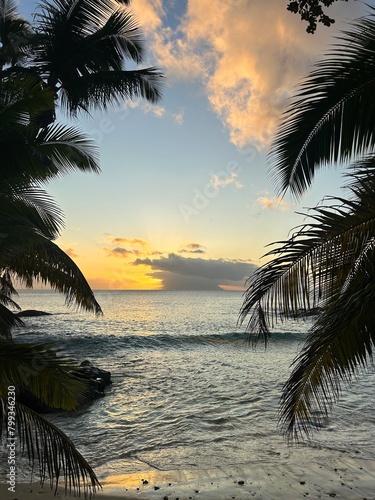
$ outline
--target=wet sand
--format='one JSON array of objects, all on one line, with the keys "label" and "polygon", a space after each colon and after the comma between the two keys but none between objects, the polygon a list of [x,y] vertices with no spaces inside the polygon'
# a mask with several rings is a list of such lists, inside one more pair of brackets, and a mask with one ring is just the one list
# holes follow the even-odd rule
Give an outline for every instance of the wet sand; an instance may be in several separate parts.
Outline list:
[{"label": "wet sand", "polygon": [[[375,500],[375,463],[369,460],[345,458],[332,462],[329,466],[316,463],[311,463],[292,468],[289,464],[273,466],[256,465],[236,466],[225,469],[159,471],[152,470],[142,473],[126,474],[101,480],[104,489],[95,495],[98,500],[132,499],[171,500],[234,500],[260,498],[267,500],[281,500],[329,498],[352,500]],[[0,485],[0,500],[51,500],[55,498],[62,500],[73,498],[65,495],[63,489],[59,490],[56,498],[48,486],[42,488],[36,483],[16,485],[16,493],[9,492],[5,484]]]}]

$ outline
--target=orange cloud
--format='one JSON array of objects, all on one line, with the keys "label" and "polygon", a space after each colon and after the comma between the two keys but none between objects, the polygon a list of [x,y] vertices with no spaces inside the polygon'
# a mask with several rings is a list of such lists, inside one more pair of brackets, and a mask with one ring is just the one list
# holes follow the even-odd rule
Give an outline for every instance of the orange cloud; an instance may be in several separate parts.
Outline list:
[{"label": "orange cloud", "polygon": [[206,252],[205,247],[197,243],[189,243],[185,245],[179,251],[179,253],[184,253],[199,254],[203,254]]},{"label": "orange cloud", "polygon": [[136,238],[116,237],[112,237],[108,240],[115,244],[127,244],[139,246],[145,246],[149,245],[149,242],[143,239]]},{"label": "orange cloud", "polygon": [[141,255],[141,252],[137,250],[128,250],[124,248],[120,247],[116,247],[114,248],[103,248],[103,249],[107,254],[109,256],[125,258],[129,257]]},{"label": "orange cloud", "polygon": [[260,147],[268,146],[288,97],[298,82],[307,72],[334,33],[334,29],[340,27],[339,19],[357,18],[362,12],[358,1],[330,8],[330,12],[338,21],[334,27],[328,30],[321,26],[313,37],[305,32],[306,26],[297,16],[286,11],[286,3],[275,0],[260,1],[236,0],[188,0],[186,12],[179,25],[173,30],[163,23],[166,17],[161,0],[139,0],[133,7],[146,31],[159,66],[166,69],[169,85],[180,79],[200,81],[204,88],[212,110],[229,131],[230,140],[239,148],[251,142]]},{"label": "orange cloud", "polygon": [[76,258],[80,257],[79,256],[75,251],[73,248],[64,248],[63,250],[67,255],[73,259]]},{"label": "orange cloud", "polygon": [[261,205],[264,209],[271,210],[288,211],[292,210],[293,207],[282,198],[280,197],[275,197],[269,198],[268,196],[264,196],[257,199],[257,203]]}]

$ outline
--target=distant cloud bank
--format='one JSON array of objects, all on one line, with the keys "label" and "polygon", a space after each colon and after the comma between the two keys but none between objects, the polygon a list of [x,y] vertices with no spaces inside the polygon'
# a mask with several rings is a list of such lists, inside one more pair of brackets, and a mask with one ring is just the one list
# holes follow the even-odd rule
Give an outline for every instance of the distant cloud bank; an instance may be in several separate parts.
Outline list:
[{"label": "distant cloud bank", "polygon": [[168,256],[156,259],[144,258],[139,258],[134,261],[132,265],[145,265],[151,267],[152,271],[150,275],[154,278],[162,280],[164,290],[216,290],[223,286],[225,287],[243,289],[245,280],[256,270],[257,266],[251,263],[238,260],[214,259],[209,259],[185,257],[171,252]]}]

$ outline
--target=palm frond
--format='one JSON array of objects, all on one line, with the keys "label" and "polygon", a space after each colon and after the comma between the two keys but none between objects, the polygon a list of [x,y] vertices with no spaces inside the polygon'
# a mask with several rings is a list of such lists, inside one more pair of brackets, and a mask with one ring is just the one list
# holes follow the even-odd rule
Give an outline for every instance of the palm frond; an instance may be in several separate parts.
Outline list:
[{"label": "palm frond", "polygon": [[14,128],[10,127],[2,132],[0,136],[0,150],[2,158],[3,174],[7,178],[21,178],[25,183],[40,182],[59,176],[72,170],[77,170],[99,172],[98,155],[98,150],[95,142],[75,128],[55,124],[42,130],[32,127],[24,127],[18,126]]},{"label": "palm frond", "polygon": [[87,281],[79,268],[70,257],[53,242],[36,232],[31,228],[9,226],[2,229],[7,232],[0,241],[0,268],[6,268],[26,286],[31,287],[36,283],[47,284],[64,295],[68,306],[76,305],[77,307],[102,315],[102,311]]},{"label": "palm frond", "polygon": [[37,153],[43,161],[49,160],[57,169],[59,175],[70,170],[78,169],[84,171],[90,171],[98,173],[100,169],[98,162],[98,150],[94,141],[74,127],[68,127],[58,124],[54,124],[44,129],[40,130],[36,138],[35,148]]},{"label": "palm frond", "polygon": [[375,286],[375,240],[372,239],[346,281],[345,285],[333,293],[318,320],[310,332],[303,349],[294,362],[294,369],[283,389],[279,416],[282,430],[292,439],[296,439],[311,432],[322,424],[333,404],[338,400],[341,390],[342,382],[348,383],[361,371],[365,369],[367,363],[372,357],[375,340],[375,317],[374,308]]},{"label": "palm frond", "polygon": [[54,104],[54,97],[51,90],[43,88],[42,81],[34,72],[24,71],[17,71],[14,67],[10,70],[3,73],[3,77],[0,80],[0,118],[2,126],[0,125],[2,131],[6,132],[9,127],[14,128],[16,124],[28,126],[43,110],[50,109]]},{"label": "palm frond", "polygon": [[156,68],[148,68],[139,70],[99,72],[83,76],[78,78],[67,85],[61,90],[62,94],[62,106],[74,113],[82,110],[87,112],[91,109],[101,108],[105,109],[110,105],[117,105],[121,104],[125,101],[140,97],[144,98],[153,103],[157,102],[161,96],[161,80],[163,76]]},{"label": "palm frond", "polygon": [[118,70],[123,69],[124,60],[129,57],[137,63],[142,62],[143,46],[143,37],[131,14],[127,12],[117,3],[111,0],[81,0],[73,2],[59,0],[52,2],[45,1],[41,2],[41,12],[36,17],[36,30],[42,41],[35,53],[35,63],[41,67],[52,88],[59,82],[64,86],[73,77],[95,71],[113,69]]},{"label": "palm frond", "polygon": [[129,71],[125,71],[125,63],[128,58],[137,64],[143,61],[143,36],[132,15],[123,8],[129,1],[99,0],[79,0],[72,2],[65,0],[56,0],[52,1],[43,0],[41,4],[42,12],[36,16],[36,31],[39,38],[39,47],[34,51],[35,55],[32,65],[57,94],[64,107],[74,115],[79,111],[88,111],[99,107],[105,109],[109,104],[118,103],[122,99],[140,96],[154,102],[159,98],[162,76],[160,72],[154,68]]},{"label": "palm frond", "polygon": [[316,68],[301,86],[292,103],[284,115],[270,154],[273,177],[282,194],[289,188],[295,196],[299,196],[309,187],[317,169],[335,162],[345,162],[356,156],[361,156],[375,147],[375,111],[373,95],[375,90],[375,25],[374,8],[369,16],[356,22],[350,32],[344,32],[337,45],[329,53],[326,59],[319,62]]},{"label": "palm frond", "polygon": [[27,388],[41,401],[52,408],[71,411],[88,402],[90,398],[90,392],[87,384],[83,379],[75,377],[71,372],[78,369],[77,362],[61,354],[59,350],[52,344],[17,344],[12,342],[0,341],[0,356],[2,368],[1,376],[3,386],[13,385],[19,388]]},{"label": "palm frond", "polygon": [[0,277],[0,303],[8,308],[12,308],[19,311],[21,309],[19,305],[10,297],[15,296],[19,295],[13,285],[12,280],[10,273],[8,269],[4,269]]},{"label": "palm frond", "polygon": [[294,368],[290,377],[284,386],[280,410],[280,423],[283,430],[290,438],[295,439],[312,431],[316,426],[320,426],[340,394],[342,382],[348,382],[363,368],[372,356],[375,337],[375,164],[375,157],[371,155],[353,167],[346,186],[350,196],[346,198],[330,198],[331,205],[316,207],[305,224],[298,229],[291,238],[267,254],[276,257],[257,271],[249,281],[249,286],[241,312],[242,321],[250,314],[248,330],[255,341],[261,337],[269,338],[269,330],[276,320],[297,316],[299,310],[320,306],[321,311],[309,333],[303,349],[294,362]]},{"label": "palm frond", "polygon": [[[38,462],[40,479],[42,486],[48,478],[51,489],[54,488],[55,494],[62,478],[66,494],[90,496],[101,486],[93,470],[68,437],[63,432],[50,422],[22,404],[16,403],[15,408],[16,420],[19,440],[22,444],[22,454],[26,454],[29,461],[32,465]],[[4,415],[4,399],[0,397],[0,417]]]},{"label": "palm frond", "polygon": [[255,272],[248,280],[248,287],[240,315],[241,323],[250,315],[247,329],[255,339],[264,336],[267,342],[269,335],[269,329],[277,319],[297,316],[300,309],[313,309],[328,299],[338,286],[344,286],[345,281],[357,264],[375,233],[375,173],[367,178],[367,182],[350,184],[352,199],[334,198],[331,206],[318,206],[309,215],[309,222],[298,228],[289,240],[280,243],[278,247],[266,255],[274,258]]},{"label": "palm frond", "polygon": [[[86,66],[88,68],[91,61],[94,62],[93,53],[98,55],[95,62],[99,65],[96,69],[94,66],[90,69],[97,70],[95,69],[107,70],[111,69],[121,71],[124,66],[125,59],[128,58],[138,64],[142,62],[143,58],[143,50],[144,37],[131,14],[119,9],[112,13],[104,25],[91,35],[85,39],[84,44],[88,54]],[[105,62],[102,55],[106,53],[106,68],[101,67]]]},{"label": "palm frond", "polygon": [[0,3],[0,20],[4,22],[5,19],[13,18],[18,16],[18,3],[14,0],[1,0]]},{"label": "palm frond", "polygon": [[0,233],[4,226],[8,226],[12,224],[16,227],[24,226],[31,227],[36,231],[50,239],[57,238],[63,225],[62,212],[44,190],[40,189],[38,186],[26,185],[17,179],[12,179],[8,182],[0,182]]},{"label": "palm frond", "polygon": [[19,327],[25,325],[20,318],[19,318],[4,305],[0,301],[0,339],[11,340],[11,332],[14,328]]},{"label": "palm frond", "polygon": [[52,408],[72,411],[89,400],[89,389],[84,380],[74,376],[70,372],[79,368],[74,360],[62,355],[58,349],[52,344],[22,344],[6,341],[0,341],[1,380],[0,395],[5,396],[1,392],[2,388],[11,385],[21,388],[27,388],[41,401]]}]

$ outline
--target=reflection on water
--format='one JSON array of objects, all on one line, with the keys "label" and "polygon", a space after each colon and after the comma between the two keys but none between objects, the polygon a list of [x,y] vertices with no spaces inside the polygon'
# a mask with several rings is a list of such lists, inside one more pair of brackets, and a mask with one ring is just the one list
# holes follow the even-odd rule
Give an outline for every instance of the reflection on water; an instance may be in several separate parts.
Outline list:
[{"label": "reflection on water", "polygon": [[[25,341],[50,340],[58,343],[68,352],[81,360],[89,359],[95,364],[112,372],[113,385],[107,389],[105,397],[93,403],[88,410],[73,415],[65,414],[51,415],[51,419],[67,433],[102,476],[139,471],[149,467],[159,470],[224,467],[252,462],[269,463],[276,459],[293,461],[297,453],[287,446],[277,430],[277,406],[282,386],[288,375],[290,364],[301,347],[309,324],[294,321],[281,324],[266,351],[261,344],[255,350],[249,346],[246,335],[237,325],[238,314],[242,301],[241,293],[230,292],[97,292],[97,298],[104,311],[104,317],[97,317],[65,309],[63,298],[48,291],[22,292],[19,302],[23,308],[41,309],[54,314],[40,318],[27,318],[25,328],[17,333],[15,337]],[[359,452],[362,457],[375,458],[373,389],[375,384],[375,375],[373,371],[347,391],[326,425],[303,451],[304,456],[313,460],[318,452],[332,453],[341,450],[353,456]]]}]

